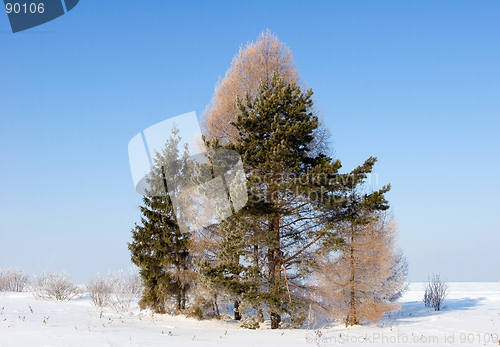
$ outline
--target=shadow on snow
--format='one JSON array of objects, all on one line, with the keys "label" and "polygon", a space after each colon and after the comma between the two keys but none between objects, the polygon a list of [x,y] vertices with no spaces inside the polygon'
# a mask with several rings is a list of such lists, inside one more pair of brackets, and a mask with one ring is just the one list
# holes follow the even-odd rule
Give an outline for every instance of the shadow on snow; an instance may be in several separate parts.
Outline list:
[{"label": "shadow on snow", "polygon": [[487,299],[483,297],[478,298],[445,299],[441,311],[436,311],[431,307],[426,307],[422,301],[411,301],[402,303],[400,310],[387,315],[381,320],[379,324],[384,323],[384,325],[393,325],[397,323],[402,324],[414,324],[415,322],[413,318],[422,318],[458,310],[467,310],[481,305],[481,303]]}]

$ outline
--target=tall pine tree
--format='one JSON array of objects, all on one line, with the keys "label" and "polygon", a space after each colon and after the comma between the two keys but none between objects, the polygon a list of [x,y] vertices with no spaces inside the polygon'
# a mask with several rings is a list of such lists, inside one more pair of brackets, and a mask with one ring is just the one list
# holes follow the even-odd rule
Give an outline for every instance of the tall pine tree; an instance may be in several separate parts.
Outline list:
[{"label": "tall pine tree", "polygon": [[[245,103],[236,101],[240,112],[233,123],[238,132],[238,137],[224,148],[235,150],[241,155],[247,176],[249,200],[246,207],[219,225],[222,237],[219,262],[215,264],[206,262],[200,264],[200,273],[210,282],[222,287],[244,305],[268,312],[271,319],[271,328],[278,328],[283,312],[300,321],[300,313],[306,306],[308,294],[306,282],[310,273],[311,253],[318,249],[322,243],[334,244],[341,239],[335,228],[336,224],[348,217],[348,200],[352,185],[362,184],[375,163],[375,159],[371,158],[351,173],[339,174],[340,162],[313,150],[314,132],[318,125],[318,119],[312,112],[312,90],[304,92],[295,84],[287,84],[280,76],[273,74],[272,78],[261,83],[255,96],[247,95]],[[367,208],[374,210],[387,208],[383,195],[390,187],[385,187],[379,191],[367,195]],[[208,144],[213,148],[220,148],[217,140]]]}]

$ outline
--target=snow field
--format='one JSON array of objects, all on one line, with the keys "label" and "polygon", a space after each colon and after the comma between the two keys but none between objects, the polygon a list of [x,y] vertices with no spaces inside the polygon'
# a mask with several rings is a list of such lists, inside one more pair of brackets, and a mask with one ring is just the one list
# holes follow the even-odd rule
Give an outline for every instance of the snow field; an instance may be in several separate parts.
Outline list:
[{"label": "snow field", "polygon": [[268,324],[259,330],[246,330],[238,328],[238,322],[211,320],[199,321],[181,316],[162,316],[139,310],[135,302],[130,312],[120,314],[108,308],[102,310],[91,305],[91,300],[86,294],[67,302],[37,300],[29,293],[0,292],[0,347],[18,347],[51,346],[56,347],[85,346],[199,346],[349,346],[360,345],[383,346],[397,346],[423,344],[437,346],[496,346],[500,335],[500,282],[480,283],[449,283],[449,292],[443,311],[437,312],[423,305],[423,283],[413,283],[400,301],[402,309],[384,317],[379,323],[347,328],[340,324],[332,324],[319,328],[295,330],[270,330]]}]

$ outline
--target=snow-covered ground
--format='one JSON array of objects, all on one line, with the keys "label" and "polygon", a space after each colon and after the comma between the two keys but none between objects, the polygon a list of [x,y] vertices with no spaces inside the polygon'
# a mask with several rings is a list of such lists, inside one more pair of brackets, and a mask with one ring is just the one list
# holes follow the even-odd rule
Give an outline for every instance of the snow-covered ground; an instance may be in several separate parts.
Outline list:
[{"label": "snow-covered ground", "polygon": [[153,316],[135,307],[130,313],[120,315],[107,308],[102,312],[91,305],[90,299],[86,296],[66,302],[41,301],[34,299],[30,293],[0,292],[0,347],[23,346],[54,346],[58,347],[83,346],[87,347],[108,346],[183,346],[187,345],[210,346],[324,346],[369,344],[373,346],[429,344],[434,346],[467,345],[472,346],[499,345],[498,338],[500,334],[500,282],[489,283],[449,283],[450,292],[443,311],[437,312],[423,306],[423,283],[411,284],[409,290],[401,300],[402,309],[385,317],[377,324],[346,328],[340,325],[324,327],[319,330],[247,330],[239,329],[236,322],[211,320],[199,321],[179,316]]}]

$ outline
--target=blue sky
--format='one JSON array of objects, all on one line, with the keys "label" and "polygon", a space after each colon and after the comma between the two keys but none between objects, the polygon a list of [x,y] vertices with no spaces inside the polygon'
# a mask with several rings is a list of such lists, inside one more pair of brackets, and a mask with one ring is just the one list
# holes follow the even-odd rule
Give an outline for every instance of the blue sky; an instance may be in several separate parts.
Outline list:
[{"label": "blue sky", "polygon": [[387,195],[399,225],[400,242],[410,264],[410,281],[425,281],[428,274],[439,272],[450,281],[500,281],[498,262],[499,229],[498,196],[500,105],[500,1],[327,1],[321,2],[277,1],[271,2],[82,0],[72,11],[53,21],[21,33],[11,34],[6,13],[0,13],[0,267],[20,267],[30,274],[64,270],[79,282],[109,270],[127,269],[131,264],[126,244],[131,238],[131,229],[140,219],[141,196],[135,192],[128,162],[127,143],[143,129],[174,116],[195,110],[199,117],[211,98],[218,78],[224,75],[240,46],[255,39],[262,30],[269,29],[290,47],[305,82],[310,86],[330,128],[336,157],[341,160],[346,172],[373,155],[380,159],[375,168],[379,187],[390,182],[393,188]]}]

